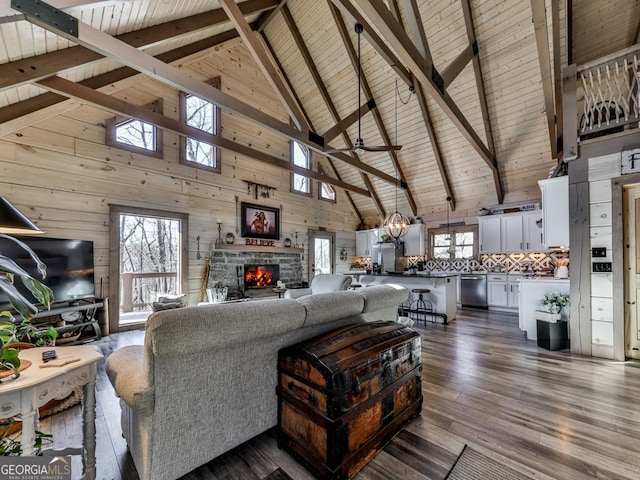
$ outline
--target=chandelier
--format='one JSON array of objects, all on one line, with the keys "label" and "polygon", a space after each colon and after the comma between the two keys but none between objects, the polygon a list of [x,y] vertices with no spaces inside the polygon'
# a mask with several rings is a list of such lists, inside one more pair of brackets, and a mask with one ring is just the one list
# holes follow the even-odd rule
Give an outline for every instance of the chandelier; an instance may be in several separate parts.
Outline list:
[{"label": "chandelier", "polygon": [[[388,235],[393,238],[394,242],[397,244],[400,238],[407,234],[410,223],[409,218],[405,215],[398,211],[397,202],[398,184],[400,180],[398,179],[395,190],[395,211],[386,217],[383,223],[383,228]],[[396,91],[394,97],[395,128],[396,144],[397,142],[397,99],[399,95],[397,78],[395,84]],[[398,177],[398,170],[396,167],[396,177]]]}]

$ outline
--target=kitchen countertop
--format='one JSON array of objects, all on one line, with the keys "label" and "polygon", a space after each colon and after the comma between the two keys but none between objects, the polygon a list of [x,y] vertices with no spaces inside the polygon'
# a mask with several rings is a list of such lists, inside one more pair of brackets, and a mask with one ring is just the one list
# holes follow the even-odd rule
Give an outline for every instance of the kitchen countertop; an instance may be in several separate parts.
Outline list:
[{"label": "kitchen countertop", "polygon": [[534,281],[532,282],[539,281],[568,281],[571,279],[567,278],[559,278],[555,277],[552,275],[543,275],[539,276],[522,276],[519,280],[520,282],[527,281]]},{"label": "kitchen countertop", "polygon": [[403,272],[385,272],[381,274],[375,274],[375,276],[411,277],[434,278],[443,278],[454,277],[459,275],[459,273],[437,272],[419,272],[415,273]]}]

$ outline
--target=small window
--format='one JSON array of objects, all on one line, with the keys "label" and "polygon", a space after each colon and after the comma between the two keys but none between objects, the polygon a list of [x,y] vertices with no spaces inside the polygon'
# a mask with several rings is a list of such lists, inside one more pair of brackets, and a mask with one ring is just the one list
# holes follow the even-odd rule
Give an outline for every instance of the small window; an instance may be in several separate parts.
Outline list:
[{"label": "small window", "polygon": [[[109,146],[153,157],[162,158],[162,130],[151,124],[137,119],[121,116],[116,116],[107,120],[107,131],[106,144]],[[143,107],[152,111],[162,113],[162,101],[159,100]]]},{"label": "small window", "polygon": [[429,229],[431,250],[430,254],[432,259],[469,259],[476,258],[478,253],[477,244],[477,226],[460,226],[458,227]]},{"label": "small window", "polygon": [[[321,200],[327,201],[335,203],[336,201],[336,192],[334,187],[330,184],[322,182],[319,182],[318,191],[318,198]],[[319,162],[318,167],[318,172],[323,175],[326,175],[325,170]]]},{"label": "small window", "polygon": [[335,190],[331,185],[326,183],[320,182],[319,187],[319,199],[329,201],[336,202],[336,194]]},{"label": "small window", "polygon": [[[181,120],[189,126],[213,135],[219,135],[220,129],[220,109],[215,104],[194,95],[181,92],[180,97],[180,108]],[[188,137],[180,137],[180,162],[183,164],[213,171],[220,173],[219,149],[215,145],[196,139]],[[220,82],[219,77],[209,82],[213,87],[220,88]]]},{"label": "small window", "polygon": [[[291,143],[291,161],[293,165],[309,170],[311,166],[311,154],[309,149],[305,146],[297,142],[293,141]],[[291,178],[291,190],[294,192],[311,196],[311,183],[310,178],[296,173],[292,173]]]}]

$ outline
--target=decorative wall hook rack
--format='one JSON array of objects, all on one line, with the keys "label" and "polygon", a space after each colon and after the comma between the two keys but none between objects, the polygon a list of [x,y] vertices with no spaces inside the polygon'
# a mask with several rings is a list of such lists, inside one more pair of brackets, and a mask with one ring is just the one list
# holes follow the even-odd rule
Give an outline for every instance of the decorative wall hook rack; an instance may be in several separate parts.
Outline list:
[{"label": "decorative wall hook rack", "polygon": [[243,180],[248,186],[248,193],[253,194],[255,199],[258,199],[258,194],[264,198],[270,198],[271,192],[276,190],[277,188],[266,185],[257,183],[251,181]]}]

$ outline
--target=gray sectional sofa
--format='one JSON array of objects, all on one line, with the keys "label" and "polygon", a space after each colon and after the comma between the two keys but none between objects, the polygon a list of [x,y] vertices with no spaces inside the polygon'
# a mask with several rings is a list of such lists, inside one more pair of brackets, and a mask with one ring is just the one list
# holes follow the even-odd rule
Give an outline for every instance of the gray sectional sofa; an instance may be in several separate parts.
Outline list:
[{"label": "gray sectional sofa", "polygon": [[155,313],[148,319],[144,345],[123,347],[112,354],[107,361],[107,373],[122,402],[122,429],[141,480],[175,479],[272,427],[277,426],[277,352],[282,348],[349,323],[397,319],[397,306],[408,298],[408,291],[399,285],[380,285],[358,290],[309,295],[296,299],[279,299],[183,308]]}]

